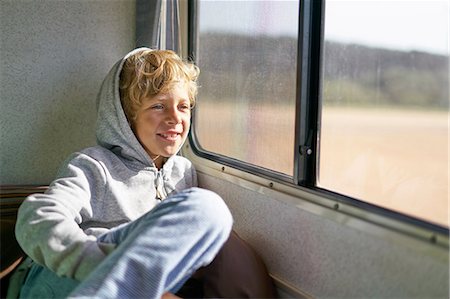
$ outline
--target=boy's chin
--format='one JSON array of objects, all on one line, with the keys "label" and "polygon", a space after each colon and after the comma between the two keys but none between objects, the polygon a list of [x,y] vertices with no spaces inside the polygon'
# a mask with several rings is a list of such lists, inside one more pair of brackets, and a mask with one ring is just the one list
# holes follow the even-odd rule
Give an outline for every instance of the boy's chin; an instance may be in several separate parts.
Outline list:
[{"label": "boy's chin", "polygon": [[[181,142],[180,144],[168,146],[159,147],[159,149],[155,149],[154,153],[158,153],[157,155],[159,155],[160,157],[169,158],[172,156],[176,155],[181,149],[183,144]],[[156,154],[151,153],[153,154],[151,154],[152,157],[156,156]]]},{"label": "boy's chin", "polygon": [[175,150],[174,148],[174,150],[166,151],[160,154],[160,156],[166,158],[170,158],[172,156],[176,155],[178,153],[180,149]]}]

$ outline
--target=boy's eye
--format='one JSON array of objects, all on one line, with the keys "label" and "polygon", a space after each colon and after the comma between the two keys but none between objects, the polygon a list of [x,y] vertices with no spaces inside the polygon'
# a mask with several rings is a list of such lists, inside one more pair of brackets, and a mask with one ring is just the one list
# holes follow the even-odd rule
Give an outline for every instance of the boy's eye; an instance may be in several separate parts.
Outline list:
[{"label": "boy's eye", "polygon": [[188,104],[181,104],[179,107],[180,109],[185,110],[189,110],[190,109],[190,105]]},{"label": "boy's eye", "polygon": [[151,109],[158,110],[164,109],[164,106],[161,104],[156,104],[152,106],[151,105]]}]

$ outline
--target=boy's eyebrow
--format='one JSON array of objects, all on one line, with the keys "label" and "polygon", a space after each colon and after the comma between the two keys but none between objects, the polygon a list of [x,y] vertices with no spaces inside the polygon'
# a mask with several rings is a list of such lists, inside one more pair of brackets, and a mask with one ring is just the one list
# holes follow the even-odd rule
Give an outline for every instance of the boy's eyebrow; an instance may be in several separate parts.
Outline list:
[{"label": "boy's eyebrow", "polygon": [[[149,97],[145,98],[143,102],[150,103],[158,102],[162,102],[167,100],[171,97],[166,94],[162,94],[160,95],[156,95],[152,97]],[[179,102],[180,101],[190,102],[190,100],[191,99],[182,97],[183,98],[179,98]]]}]

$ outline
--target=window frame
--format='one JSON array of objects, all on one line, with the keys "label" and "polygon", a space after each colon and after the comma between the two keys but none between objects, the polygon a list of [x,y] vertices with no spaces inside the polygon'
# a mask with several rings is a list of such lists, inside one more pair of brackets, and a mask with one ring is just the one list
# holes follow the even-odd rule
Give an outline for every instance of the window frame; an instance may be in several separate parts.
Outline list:
[{"label": "window frame", "polygon": [[[294,148],[294,167],[292,176],[245,162],[240,160],[202,149],[197,137],[194,122],[196,116],[194,110],[192,114],[192,124],[189,139],[193,153],[202,158],[277,182],[309,192],[334,202],[333,209],[340,210],[340,204],[348,205],[364,211],[422,228],[438,234],[449,235],[449,229],[445,227],[411,216],[366,202],[316,185],[317,177],[319,145],[318,141],[321,118],[321,84],[324,32],[325,0],[299,0],[299,17],[297,58],[296,100]],[[195,63],[198,44],[197,12],[198,4],[197,0],[188,0],[188,59]],[[432,237],[430,241],[435,242]]]}]

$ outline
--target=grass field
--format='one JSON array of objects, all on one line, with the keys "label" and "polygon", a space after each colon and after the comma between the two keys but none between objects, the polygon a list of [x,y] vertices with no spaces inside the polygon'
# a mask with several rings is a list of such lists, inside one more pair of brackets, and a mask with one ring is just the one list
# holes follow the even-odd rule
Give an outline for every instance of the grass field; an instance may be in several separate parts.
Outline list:
[{"label": "grass field", "polygon": [[[408,110],[390,109],[336,108],[325,107],[322,112],[322,125],[320,136],[319,186],[394,210],[449,227],[449,114],[445,111]],[[293,174],[294,122],[295,110],[284,107],[268,108],[263,106],[253,107],[240,105],[218,104],[211,105],[199,103],[197,110],[197,133],[201,144],[205,149],[226,155],[287,174]]]}]

